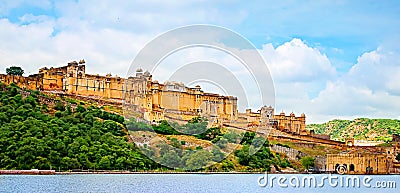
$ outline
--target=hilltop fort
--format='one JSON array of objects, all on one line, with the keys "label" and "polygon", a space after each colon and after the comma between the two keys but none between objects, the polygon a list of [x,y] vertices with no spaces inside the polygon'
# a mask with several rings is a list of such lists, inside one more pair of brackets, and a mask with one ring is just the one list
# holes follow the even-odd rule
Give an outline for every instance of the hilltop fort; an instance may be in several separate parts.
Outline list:
[{"label": "hilltop fort", "polygon": [[294,113],[287,115],[283,112],[277,115],[274,114],[274,108],[265,106],[256,112],[252,112],[249,108],[244,113],[238,112],[237,103],[237,98],[233,96],[224,96],[217,94],[204,92],[199,85],[191,89],[180,82],[166,82],[162,84],[157,81],[153,81],[152,76],[148,71],[143,72],[143,69],[137,69],[134,77],[123,78],[109,74],[104,76],[98,75],[87,74],[84,59],[78,62],[74,61],[69,63],[65,66],[54,68],[41,68],[37,74],[30,75],[27,77],[20,76],[0,75],[0,81],[9,84],[14,83],[24,89],[44,91],[72,95],[121,104],[127,107],[131,107],[135,112],[139,112],[144,119],[150,122],[156,122],[167,118],[172,119],[186,121],[198,116],[204,116],[211,120],[216,124],[220,125],[224,123],[235,123],[234,125],[243,127],[264,125],[265,126],[272,126],[280,130],[301,135],[308,135],[305,126],[306,117],[303,113],[300,117],[296,117]]},{"label": "hilltop fort", "polygon": [[[298,146],[313,148],[319,145],[324,145],[343,150],[341,154],[329,154],[325,157],[318,159],[315,167],[319,170],[333,172],[340,166],[346,168],[346,173],[362,173],[385,174],[400,168],[399,163],[394,161],[394,155],[399,152],[398,145],[391,147],[377,147],[373,146],[363,147],[356,146],[353,139],[349,139],[344,142],[331,140],[329,135],[316,134],[311,130],[306,130],[306,114],[297,116],[293,113],[287,115],[283,112],[275,114],[273,106],[264,106],[254,113],[250,108],[243,112],[238,112],[237,98],[233,96],[225,96],[213,93],[204,92],[199,85],[191,88],[179,82],[167,81],[162,84],[152,78],[150,72],[137,69],[134,77],[123,78],[109,74],[104,76],[87,74],[84,59],[78,62],[74,61],[62,67],[41,68],[38,73],[25,77],[0,74],[0,81],[6,84],[17,84],[21,89],[37,90],[54,94],[71,96],[117,105],[129,109],[125,112],[136,112],[135,116],[150,123],[168,119],[184,122],[199,116],[206,117],[213,126],[220,126],[257,132],[261,134],[269,134],[268,137],[281,141],[287,141]],[[290,148],[278,146],[270,146],[275,151],[286,154],[294,159],[299,159],[303,154]],[[398,138],[394,138],[397,144]]]}]

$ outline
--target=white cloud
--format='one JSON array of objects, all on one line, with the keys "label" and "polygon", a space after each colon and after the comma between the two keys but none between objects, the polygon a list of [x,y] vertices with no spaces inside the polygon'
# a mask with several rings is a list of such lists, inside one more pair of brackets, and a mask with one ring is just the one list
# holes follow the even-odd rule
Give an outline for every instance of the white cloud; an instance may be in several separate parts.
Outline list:
[{"label": "white cloud", "polygon": [[390,50],[386,50],[382,47],[381,47],[373,51],[365,53],[358,58],[357,64],[353,66],[350,70],[346,81],[351,83],[355,85],[364,85],[373,91],[383,91],[398,95],[400,94],[399,84],[400,62],[400,55],[397,53]]},{"label": "white cloud", "polygon": [[110,29],[106,29],[95,31],[83,29],[81,31],[67,32],[62,31],[53,36],[53,28],[56,24],[52,20],[48,20],[36,23],[31,23],[27,25],[19,25],[10,23],[7,19],[2,19],[0,22],[0,28],[5,30],[0,31],[0,36],[3,42],[0,46],[0,65],[1,63],[0,73],[5,73],[5,66],[15,65],[19,65],[23,67],[27,73],[36,73],[40,67],[47,66],[58,66],[63,65],[72,60],[78,60],[84,58],[87,62],[87,70],[96,73],[103,74],[111,72],[120,76],[125,76],[131,62],[138,51],[151,37],[143,35],[137,35],[132,33]]},{"label": "white cloud", "polygon": [[310,114],[312,113],[310,106],[312,99],[317,96],[319,92],[325,88],[326,81],[330,80],[334,80],[338,77],[335,69],[330,62],[327,56],[321,53],[318,48],[314,48],[307,45],[300,39],[295,38],[290,41],[283,44],[275,48],[270,44],[264,45],[260,51],[263,55],[266,62],[270,70],[275,84],[276,100],[276,112],[285,111],[287,114],[293,111],[297,114],[303,113]]},{"label": "white cloud", "polygon": [[400,62],[400,56],[393,52],[379,48],[376,50],[365,53],[358,58],[358,63],[354,65],[349,72],[338,80],[333,82],[328,82],[327,87],[322,91],[316,99],[312,100],[310,104],[314,114],[321,114],[340,115],[350,117],[367,117],[390,118],[396,118],[399,116],[400,102],[399,88]]},{"label": "white cloud", "polygon": [[331,64],[329,60],[326,55],[321,54],[318,49],[307,46],[302,40],[295,38],[290,41],[283,44],[275,49],[273,47],[271,44],[264,45],[262,52],[266,61],[269,65],[272,73],[275,80],[282,81],[308,82],[313,81],[320,80],[324,80],[333,78],[336,74],[336,70]]},{"label": "white cloud", "polygon": [[335,69],[331,64],[327,56],[320,53],[318,49],[307,46],[304,42],[298,39],[294,39],[275,48],[270,44],[264,45],[262,52],[270,68],[275,81],[276,101],[276,111],[284,111],[288,113],[294,111],[298,114],[304,112],[308,117],[308,122],[323,122],[335,118],[375,117],[382,118],[395,118],[399,117],[400,101],[400,55],[394,51],[380,47],[373,51],[362,54],[350,70],[341,76],[337,75]]}]

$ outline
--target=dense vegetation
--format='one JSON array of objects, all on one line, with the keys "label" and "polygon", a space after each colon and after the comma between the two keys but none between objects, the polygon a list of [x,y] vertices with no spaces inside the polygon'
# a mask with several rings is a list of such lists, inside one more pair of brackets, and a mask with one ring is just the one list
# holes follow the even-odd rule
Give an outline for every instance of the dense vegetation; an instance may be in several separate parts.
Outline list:
[{"label": "dense vegetation", "polygon": [[300,161],[304,168],[308,169],[307,170],[314,166],[315,162],[315,158],[310,156],[306,156],[302,158],[301,159]]},{"label": "dense vegetation", "polygon": [[[87,108],[83,106],[78,106],[74,110],[60,102],[55,105],[54,110],[44,105],[39,104],[37,92],[33,92],[25,98],[20,94],[15,86],[6,86],[0,82],[0,169],[54,169],[58,170],[79,169],[104,169],[106,170],[117,169],[143,170],[160,166],[140,153],[133,143],[127,143],[127,139],[124,132],[124,120],[122,116],[106,112],[96,107],[91,106]],[[53,116],[48,112],[56,110]]]},{"label": "dense vegetation", "polygon": [[[238,170],[270,170],[271,165],[281,169],[292,165],[288,160],[270,152],[268,140],[265,144],[265,139],[257,136],[252,132],[237,133],[233,131],[221,131],[221,127],[207,128],[206,120],[199,118],[195,118],[184,125],[180,125],[163,121],[155,125],[149,125],[142,122],[138,122],[134,119],[127,121],[120,115],[108,112],[93,106],[89,106],[82,102],[73,101],[67,98],[60,100],[53,105],[40,104],[38,97],[42,94],[31,90],[27,96],[22,96],[19,88],[14,85],[6,86],[0,83],[0,169],[52,169],[64,171],[74,169],[89,170],[140,170],[159,169],[164,167],[151,160],[156,160],[160,163],[174,169],[197,170],[229,171]],[[151,131],[168,136],[167,140],[171,143],[158,143],[156,147],[146,146],[136,147],[134,143],[128,142],[126,129],[133,131]],[[210,148],[205,149],[200,145],[194,148],[185,147],[187,142],[173,137],[178,135],[190,136],[214,145]],[[229,144],[239,144],[243,147],[225,159]],[[253,155],[249,154],[251,145],[255,145],[261,149]],[[145,151],[147,156],[143,155],[141,151]],[[73,108],[68,104],[73,104]]]},{"label": "dense vegetation", "polygon": [[311,130],[312,129],[317,133],[331,135],[332,139],[343,141],[347,138],[353,137],[358,140],[363,140],[386,141],[391,141],[392,134],[400,134],[400,120],[384,119],[377,119],[360,118],[352,120],[333,120],[326,123],[320,124],[311,124],[307,125],[307,129]]},{"label": "dense vegetation", "polygon": [[[220,134],[219,128],[211,128],[207,129],[207,120],[199,117],[195,117],[186,124],[184,125],[180,125],[175,122],[169,122],[165,120],[160,121],[158,124],[150,126],[144,122],[138,122],[132,117],[127,123],[127,129],[133,131],[153,131],[159,134],[168,135],[176,135],[180,134],[189,135],[195,135],[197,138],[210,140]],[[219,133],[212,134],[213,131],[217,131]]]},{"label": "dense vegetation", "polygon": [[[161,163],[171,167],[191,170],[217,162],[222,160],[220,170],[224,171],[241,170],[255,170],[270,171],[273,164],[276,168],[283,168],[290,167],[291,163],[285,158],[281,158],[279,154],[275,155],[270,152],[268,140],[261,137],[256,137],[255,132],[249,132],[237,133],[233,131],[222,132],[220,128],[216,127],[212,128],[208,128],[204,119],[195,118],[184,125],[179,125],[165,121],[161,121],[158,125],[149,126],[141,122],[137,122],[133,118],[127,122],[127,128],[132,131],[153,131],[157,133],[172,136],[167,138],[171,144],[158,144],[156,148],[160,151],[155,150],[151,147],[146,146],[144,150],[149,152],[153,159],[160,160]],[[201,146],[196,147],[196,150],[183,147],[186,141],[180,141],[173,136],[190,134],[198,139],[210,141],[214,145],[208,150],[203,150]],[[226,150],[228,143],[243,146],[234,152],[233,157],[238,160],[236,166],[231,159],[224,159]],[[251,155],[250,148],[257,147],[259,151]],[[160,152],[160,155],[152,154],[154,152]],[[242,167],[241,169],[236,168],[238,165]]]},{"label": "dense vegetation", "polygon": [[[259,138],[254,138],[252,145],[250,145],[249,141],[244,140],[241,142],[245,145],[240,149],[235,151],[235,154],[238,158],[240,164],[246,166],[250,169],[256,170],[258,169],[262,169],[265,171],[271,171],[271,165],[273,165],[276,169],[290,167],[292,166],[290,162],[285,158],[281,158],[280,154],[276,154],[276,156],[270,152],[268,140],[263,144],[263,139]],[[250,156],[250,149],[253,147],[262,147],[254,154]],[[250,131],[247,135],[254,135]],[[256,144],[259,142],[261,144]]]}]

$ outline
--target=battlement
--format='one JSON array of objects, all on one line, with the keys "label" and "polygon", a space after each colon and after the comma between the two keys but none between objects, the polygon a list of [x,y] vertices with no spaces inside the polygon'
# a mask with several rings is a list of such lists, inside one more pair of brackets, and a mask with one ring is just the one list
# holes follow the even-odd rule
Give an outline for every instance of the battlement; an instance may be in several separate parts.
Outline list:
[{"label": "battlement", "polygon": [[104,76],[100,75],[86,74],[85,60],[69,62],[66,66],[59,67],[41,68],[38,73],[27,77],[23,77],[0,75],[0,80],[8,84],[14,83],[22,88],[53,92],[61,92],[68,95],[73,95],[104,100],[116,101],[130,107],[141,114],[148,121],[158,121],[166,118],[166,116],[173,117],[185,120],[189,120],[196,116],[204,116],[220,124],[226,121],[246,122],[246,124],[259,125],[273,127],[282,131],[294,133],[294,134],[305,135],[305,114],[297,118],[292,112],[288,117],[284,114],[274,115],[274,108],[265,106],[256,112],[252,112],[250,108],[244,113],[238,113],[237,104],[237,98],[233,96],[225,96],[214,93],[208,93],[203,91],[199,85],[192,88],[185,86],[182,82],[167,81],[163,84],[152,80],[152,75],[147,70],[137,69],[134,77],[122,78],[118,76],[113,76],[109,73]]},{"label": "battlement", "polygon": [[237,98],[232,96],[223,96],[212,93],[204,93],[199,86],[192,88],[187,87],[182,83],[172,81],[161,84],[157,81],[153,81],[151,73],[140,68],[136,70],[135,77],[123,78],[109,74],[104,76],[100,75],[86,74],[85,60],[78,61],[69,62],[66,66],[58,67],[46,67],[39,69],[39,72],[28,77],[0,75],[0,80],[7,84],[15,83],[22,88],[33,90],[62,92],[69,95],[76,95],[104,100],[123,101],[124,99],[124,104],[134,106],[138,111],[144,113],[143,117],[150,121],[156,121],[164,119],[164,112],[174,112],[181,114],[194,115],[192,116],[186,116],[186,120],[203,113],[212,115],[222,119],[234,119],[237,114]]}]

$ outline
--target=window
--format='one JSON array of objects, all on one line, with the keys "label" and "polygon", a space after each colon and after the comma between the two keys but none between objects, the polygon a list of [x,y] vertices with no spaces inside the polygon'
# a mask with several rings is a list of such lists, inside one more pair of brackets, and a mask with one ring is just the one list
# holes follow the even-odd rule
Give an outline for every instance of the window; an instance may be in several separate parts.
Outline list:
[{"label": "window", "polygon": [[350,166],[349,171],[352,172],[353,171],[354,172],[355,171],[355,167],[354,164],[350,164]]}]

